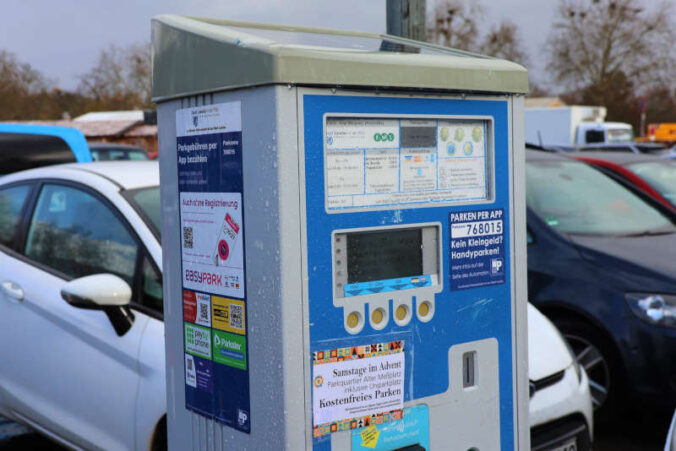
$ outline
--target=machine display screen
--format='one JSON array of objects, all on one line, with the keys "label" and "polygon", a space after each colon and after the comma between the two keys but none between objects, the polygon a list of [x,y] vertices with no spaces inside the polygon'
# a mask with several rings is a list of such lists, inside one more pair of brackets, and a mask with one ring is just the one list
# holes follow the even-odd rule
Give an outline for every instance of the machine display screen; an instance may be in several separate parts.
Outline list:
[{"label": "machine display screen", "polygon": [[350,233],[347,238],[347,280],[349,284],[423,275],[422,250],[422,229],[410,229],[408,230],[393,230],[378,232]]}]

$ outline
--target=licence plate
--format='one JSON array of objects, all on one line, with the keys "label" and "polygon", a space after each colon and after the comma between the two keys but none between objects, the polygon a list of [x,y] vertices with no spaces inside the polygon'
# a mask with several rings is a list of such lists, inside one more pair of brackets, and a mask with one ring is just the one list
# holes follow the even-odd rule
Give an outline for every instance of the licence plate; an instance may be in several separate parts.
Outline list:
[{"label": "licence plate", "polygon": [[574,437],[561,444],[549,449],[549,451],[577,451],[576,439]]}]

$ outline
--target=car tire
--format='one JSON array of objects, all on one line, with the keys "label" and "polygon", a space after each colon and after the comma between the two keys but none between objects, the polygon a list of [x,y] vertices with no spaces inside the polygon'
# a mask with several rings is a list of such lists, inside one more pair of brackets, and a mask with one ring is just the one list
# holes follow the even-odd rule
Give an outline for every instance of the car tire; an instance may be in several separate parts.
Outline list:
[{"label": "car tire", "polygon": [[158,423],[156,427],[152,442],[151,451],[165,451],[168,449],[167,432],[167,420],[165,415]]},{"label": "car tire", "polygon": [[589,380],[590,390],[594,412],[595,423],[602,425],[607,424],[617,419],[623,404],[623,396],[625,392],[625,375],[619,356],[611,340],[597,328],[581,320],[568,317],[554,318],[553,321],[570,346],[578,363],[584,368]]}]

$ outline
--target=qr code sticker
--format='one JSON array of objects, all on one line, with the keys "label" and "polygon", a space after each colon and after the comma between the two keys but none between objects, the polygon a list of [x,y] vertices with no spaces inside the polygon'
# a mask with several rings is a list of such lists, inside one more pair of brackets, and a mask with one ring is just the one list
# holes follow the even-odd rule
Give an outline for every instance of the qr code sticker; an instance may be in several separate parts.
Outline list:
[{"label": "qr code sticker", "polygon": [[206,322],[210,321],[209,320],[209,305],[205,303],[201,303],[199,304],[200,310],[200,320]]},{"label": "qr code sticker", "polygon": [[189,371],[192,371],[193,369],[193,361],[190,357],[190,359],[187,359],[187,366]]},{"label": "qr code sticker", "polygon": [[192,249],[193,247],[193,228],[191,227],[183,227],[183,248]]},{"label": "qr code sticker", "polygon": [[234,304],[230,304],[230,328],[236,329],[243,330],[244,326],[243,323],[244,319],[243,314],[243,306]]}]

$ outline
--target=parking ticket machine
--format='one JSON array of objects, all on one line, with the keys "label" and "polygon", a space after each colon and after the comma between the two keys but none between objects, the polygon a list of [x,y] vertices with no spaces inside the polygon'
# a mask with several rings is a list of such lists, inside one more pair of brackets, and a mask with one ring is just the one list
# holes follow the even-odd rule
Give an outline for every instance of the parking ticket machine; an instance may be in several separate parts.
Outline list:
[{"label": "parking ticket machine", "polygon": [[163,230],[168,432],[170,449],[305,450],[528,450],[525,218],[523,96],[527,89],[527,72],[510,62],[390,36],[160,15],[153,20],[154,100],[158,105]]}]

